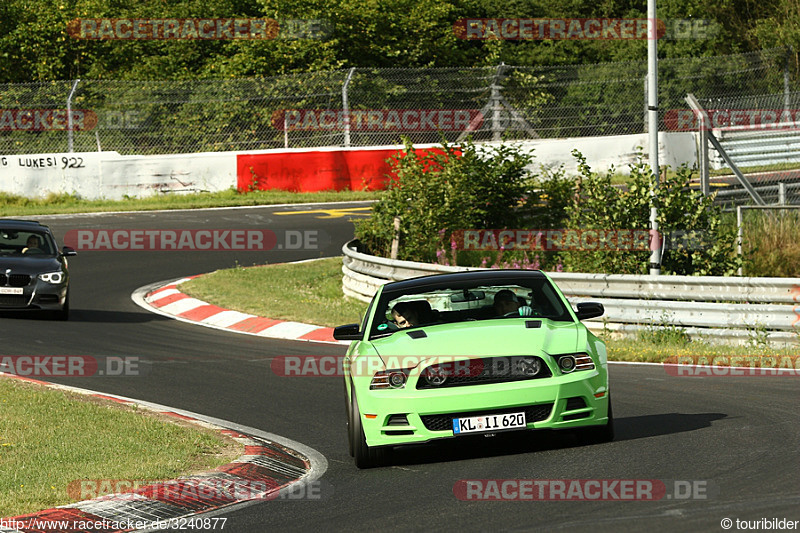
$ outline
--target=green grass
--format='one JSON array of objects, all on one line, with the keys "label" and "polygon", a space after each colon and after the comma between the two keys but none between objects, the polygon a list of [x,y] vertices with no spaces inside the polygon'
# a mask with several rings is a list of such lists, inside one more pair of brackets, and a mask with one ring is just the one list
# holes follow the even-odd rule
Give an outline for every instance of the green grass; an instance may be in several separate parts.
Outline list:
[{"label": "green grass", "polygon": [[179,475],[212,469],[227,462],[243,453],[241,446],[210,430],[169,421],[156,414],[77,394],[52,389],[14,379],[0,377],[0,511],[0,517],[10,517],[74,502],[67,492],[71,481],[87,479],[169,480]]},{"label": "green grass", "polygon": [[[746,167],[742,166],[738,167],[741,172],[745,174],[754,173],[774,171],[783,171],[794,170],[800,167],[800,165],[793,163],[776,163],[776,164],[753,166]],[[709,175],[713,177],[727,176],[734,177],[733,171],[728,167],[720,169],[709,169]]]},{"label": "green grass", "polygon": [[746,259],[743,271],[745,276],[796,277],[800,277],[800,210],[768,211],[744,210],[743,219],[743,251]]},{"label": "green grass", "polygon": [[0,216],[17,216],[51,214],[144,210],[188,209],[218,207],[268,205],[290,203],[309,203],[345,201],[371,200],[379,198],[381,192],[349,191],[329,191],[314,193],[298,193],[276,190],[251,192],[246,194],[241,194],[232,189],[216,193],[164,194],[140,199],[112,200],[86,200],[70,194],[52,194],[40,199],[32,199],[0,192]]},{"label": "green grass", "polygon": [[237,268],[217,271],[180,285],[180,290],[191,296],[226,308],[269,318],[298,321],[329,327],[360,321],[361,314],[366,310],[366,303],[344,297],[342,293],[342,259],[338,257],[297,264],[280,264],[246,268]]},{"label": "green grass", "polygon": [[686,342],[675,341],[671,342],[655,342],[651,338],[638,338],[606,340],[609,361],[648,362],[661,363],[672,357],[691,356],[699,357],[704,356],[710,358],[723,356],[727,357],[740,356],[798,356],[798,348],[771,348],[764,346],[737,346],[707,343],[701,340]]}]

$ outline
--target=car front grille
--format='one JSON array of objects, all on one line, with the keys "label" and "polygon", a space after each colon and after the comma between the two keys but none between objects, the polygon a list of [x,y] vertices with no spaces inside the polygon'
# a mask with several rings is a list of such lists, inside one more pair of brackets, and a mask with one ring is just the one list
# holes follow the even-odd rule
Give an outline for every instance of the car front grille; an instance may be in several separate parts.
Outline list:
[{"label": "car front grille", "polygon": [[8,275],[4,274],[0,274],[0,286],[24,287],[30,284],[31,280],[31,276],[26,274],[12,274]]},{"label": "car front grille", "polygon": [[535,422],[545,420],[550,416],[554,403],[547,403],[494,410],[488,411],[484,410],[430,415],[422,415],[421,419],[427,430],[434,431],[452,431],[453,426],[452,419],[457,418],[476,416],[502,414],[524,412],[526,417],[526,423]]},{"label": "car front grille", "polygon": [[[429,366],[422,371],[416,385],[416,389],[432,389],[465,386],[511,382],[552,377],[552,374],[545,362],[541,358],[533,356],[514,356],[510,357],[490,357]],[[539,372],[534,375],[528,375],[520,371],[516,365],[523,360],[535,360],[539,366]],[[436,380],[430,380],[426,378],[427,372],[437,366],[443,368],[445,380],[435,385]]]},{"label": "car front grille", "polygon": [[19,308],[27,306],[28,300],[26,296],[22,295],[0,295],[0,307],[11,308]]}]

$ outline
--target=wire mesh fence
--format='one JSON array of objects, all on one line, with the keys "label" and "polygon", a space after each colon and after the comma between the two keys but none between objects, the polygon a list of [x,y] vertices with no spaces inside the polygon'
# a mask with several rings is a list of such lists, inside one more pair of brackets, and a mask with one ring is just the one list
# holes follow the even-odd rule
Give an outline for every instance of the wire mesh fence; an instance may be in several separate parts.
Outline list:
[{"label": "wire mesh fence", "polygon": [[[800,205],[800,92],[786,90],[779,93],[750,95],[735,95],[700,99],[699,103],[704,108],[709,128],[714,134],[728,157],[739,170],[743,172],[757,195],[766,204]],[[757,201],[730,176],[730,165],[717,150],[711,149],[709,156],[709,168],[717,172],[717,190],[716,201],[729,206],[753,204]]]},{"label": "wire mesh fence", "polygon": [[[477,141],[631,134],[646,132],[646,61],[617,63],[531,67],[501,65],[479,68],[395,69],[360,68],[249,79],[132,82],[75,80],[41,83],[0,85],[0,154],[112,150],[125,154],[185,153],[294,147],[355,146],[398,144],[404,136],[417,143],[460,140],[470,135]],[[776,94],[783,90],[787,74],[798,71],[783,48],[721,57],[666,59],[659,61],[659,92],[661,129],[670,130],[669,112],[688,109],[683,99],[688,91],[705,98],[743,97],[755,94]]]}]

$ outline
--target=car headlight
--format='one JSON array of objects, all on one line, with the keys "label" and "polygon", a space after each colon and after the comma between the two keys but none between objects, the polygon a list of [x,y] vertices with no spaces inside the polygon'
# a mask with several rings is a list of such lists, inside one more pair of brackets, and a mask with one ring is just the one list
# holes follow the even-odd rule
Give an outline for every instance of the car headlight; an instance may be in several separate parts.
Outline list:
[{"label": "car headlight", "polygon": [[574,371],[591,370],[595,368],[595,364],[589,355],[584,353],[578,353],[574,354],[568,354],[556,356],[559,368],[564,373],[570,373]]},{"label": "car headlight", "polygon": [[400,370],[390,370],[377,372],[374,376],[370,384],[370,390],[387,389],[399,389],[404,388],[408,377],[410,370],[406,369]]},{"label": "car headlight", "polygon": [[63,272],[58,271],[56,272],[45,273],[39,275],[39,279],[49,283],[55,284],[59,284],[63,282],[65,278]]}]

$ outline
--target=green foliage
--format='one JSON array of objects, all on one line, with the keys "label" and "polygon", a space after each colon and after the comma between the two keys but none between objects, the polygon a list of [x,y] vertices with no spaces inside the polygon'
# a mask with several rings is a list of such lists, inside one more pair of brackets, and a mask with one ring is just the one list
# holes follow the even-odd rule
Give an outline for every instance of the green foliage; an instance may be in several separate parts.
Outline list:
[{"label": "green foliage", "polygon": [[[48,81],[62,79],[183,79],[258,76],[357,67],[468,67],[500,64],[519,65],[580,64],[639,60],[645,57],[646,40],[601,40],[467,41],[456,37],[452,24],[462,18],[489,17],[609,17],[646,18],[645,4],[611,0],[600,3],[535,0],[508,3],[491,0],[331,0],[144,0],[138,3],[115,0],[3,0],[0,5],[0,82]],[[659,40],[661,58],[719,55],[790,44],[800,51],[800,13],[794,0],[778,0],[758,4],[742,1],[662,0],[657,15],[662,20],[684,19],[713,21],[713,31],[691,38]],[[75,18],[134,18],[221,17],[328,20],[334,29],[329,39],[298,39],[207,41],[91,41],[74,39],[66,33],[67,23]],[[620,106],[620,113],[636,118],[636,110],[618,95],[611,103]],[[664,75],[661,82],[669,85],[670,75]]]},{"label": "green foliage", "polygon": [[356,236],[371,253],[389,257],[394,232],[393,223],[395,217],[401,217],[398,259],[404,259],[431,262],[437,258],[437,251],[450,246],[446,239],[453,231],[474,228],[495,228],[514,227],[519,223],[520,211],[516,209],[524,195],[530,179],[526,167],[533,157],[514,146],[506,144],[479,149],[470,141],[457,145],[443,144],[440,151],[418,151],[406,140],[405,152],[391,161],[392,171],[398,178],[391,182],[386,193],[373,208],[372,217],[356,223]]},{"label": "green foliage", "polygon": [[[713,205],[713,197],[704,197],[701,192],[688,188],[692,173],[687,167],[681,167],[674,175],[663,177],[658,185],[655,205],[658,209],[659,232],[665,238],[662,265],[663,273],[693,275],[734,275],[739,263],[735,255],[735,228],[724,224],[721,209]],[[571,229],[618,229],[647,230],[650,226],[649,219],[652,188],[655,184],[650,168],[641,158],[630,167],[630,180],[626,188],[612,186],[611,181],[613,169],[606,173],[593,173],[583,154],[573,151],[579,163],[576,185],[577,192],[568,211],[567,227]],[[562,253],[566,270],[579,272],[599,272],[641,274],[647,273],[650,251],[568,251]]]},{"label": "green foliage", "polygon": [[670,345],[685,346],[692,342],[690,336],[686,333],[685,328],[675,325],[671,323],[671,317],[669,313],[663,312],[659,322],[650,324],[636,334],[639,341],[657,345]]}]

